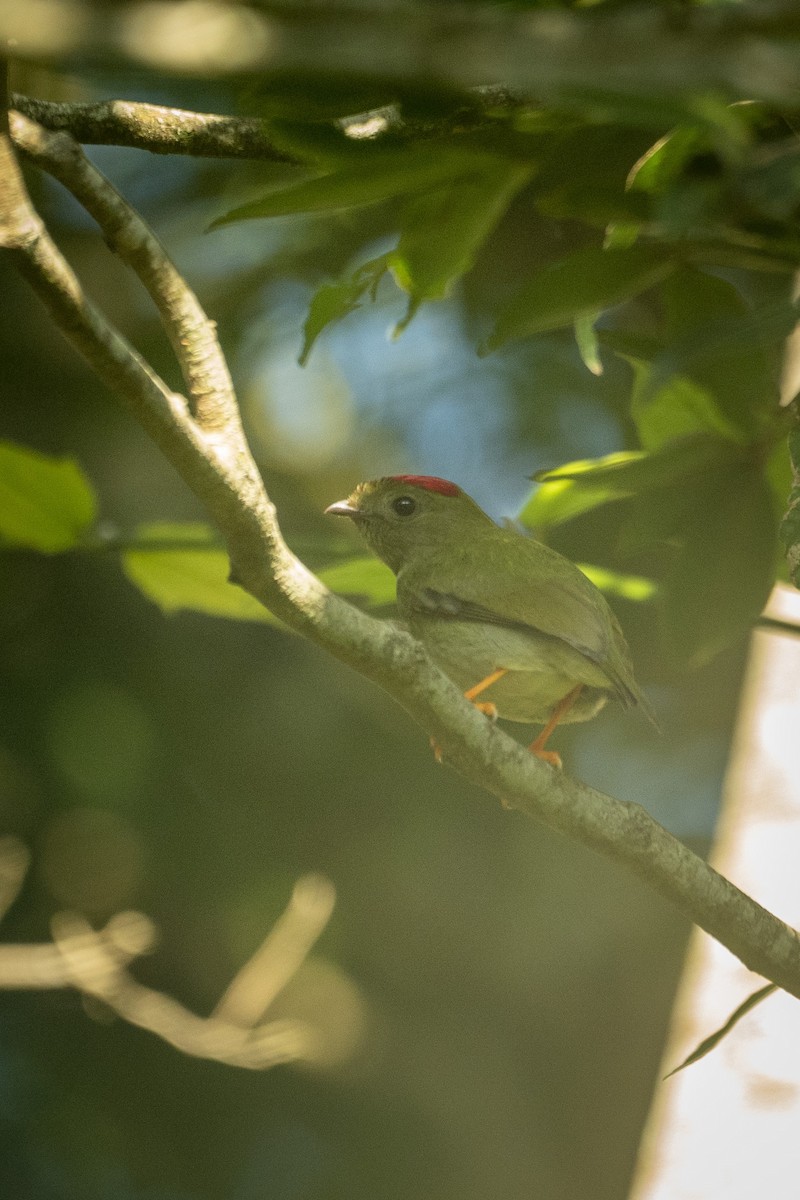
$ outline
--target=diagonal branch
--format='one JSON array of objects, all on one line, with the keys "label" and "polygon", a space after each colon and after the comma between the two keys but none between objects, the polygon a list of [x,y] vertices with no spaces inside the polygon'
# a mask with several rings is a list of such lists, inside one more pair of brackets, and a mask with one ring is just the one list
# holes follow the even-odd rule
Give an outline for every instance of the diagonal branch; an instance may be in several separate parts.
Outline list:
[{"label": "diagonal branch", "polygon": [[217,339],[215,325],[208,319],[194,294],[169,258],[156,236],[98,169],[88,160],[79,146],[68,133],[48,131],[24,115],[12,111],[9,115],[12,139],[26,157],[58,179],[97,221],[110,248],[135,271],[158,308],[186,382],[192,413],[205,432],[225,435],[226,420],[236,409],[232,382]]},{"label": "diagonal branch", "polygon": [[482,717],[409,635],[390,624],[372,619],[329,592],[288,549],[241,430],[232,395],[223,397],[225,440],[207,437],[187,411],[185,403],[162,393],[148,368],[88,304],[70,270],[32,209],[7,138],[0,139],[0,244],[6,245],[54,316],[59,327],[153,436],[206,508],[226,540],[236,581],[290,626],[387,690],[436,740],[448,761],[466,778],[499,797],[507,807],[516,809],[622,863],[675,904],[692,920],[725,945],[748,966],[800,998],[800,942],[795,931],[750,899],[660,826],[639,806],[610,798],[546,766]]}]

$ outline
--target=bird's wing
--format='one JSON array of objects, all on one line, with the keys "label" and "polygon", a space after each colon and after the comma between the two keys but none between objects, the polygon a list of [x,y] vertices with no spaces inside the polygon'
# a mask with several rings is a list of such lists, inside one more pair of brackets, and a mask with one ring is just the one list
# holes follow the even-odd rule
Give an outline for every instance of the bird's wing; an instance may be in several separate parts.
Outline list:
[{"label": "bird's wing", "polygon": [[609,688],[627,708],[640,702],[647,712],[649,706],[636,685],[626,644],[617,620],[602,595],[575,565],[540,543],[512,532],[493,530],[493,538],[473,540],[444,571],[426,566],[420,571],[402,571],[397,595],[402,604],[422,614],[454,619],[480,621],[562,641],[601,669],[609,683]]}]

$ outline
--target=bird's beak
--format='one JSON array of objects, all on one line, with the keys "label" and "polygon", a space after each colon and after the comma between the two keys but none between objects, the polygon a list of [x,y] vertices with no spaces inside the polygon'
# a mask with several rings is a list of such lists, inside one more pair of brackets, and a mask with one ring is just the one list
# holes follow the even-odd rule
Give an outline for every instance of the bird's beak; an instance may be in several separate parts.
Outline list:
[{"label": "bird's beak", "polygon": [[333,515],[352,518],[360,517],[360,510],[345,500],[334,503],[324,510],[325,515]]}]

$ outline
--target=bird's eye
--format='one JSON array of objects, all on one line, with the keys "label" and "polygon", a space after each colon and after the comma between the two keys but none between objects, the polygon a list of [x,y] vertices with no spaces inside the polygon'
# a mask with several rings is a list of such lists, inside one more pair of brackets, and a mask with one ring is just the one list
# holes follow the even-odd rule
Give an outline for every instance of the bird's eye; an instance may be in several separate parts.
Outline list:
[{"label": "bird's eye", "polygon": [[393,500],[391,504],[392,509],[398,516],[405,517],[413,514],[417,506],[416,502],[411,496],[400,496]]}]

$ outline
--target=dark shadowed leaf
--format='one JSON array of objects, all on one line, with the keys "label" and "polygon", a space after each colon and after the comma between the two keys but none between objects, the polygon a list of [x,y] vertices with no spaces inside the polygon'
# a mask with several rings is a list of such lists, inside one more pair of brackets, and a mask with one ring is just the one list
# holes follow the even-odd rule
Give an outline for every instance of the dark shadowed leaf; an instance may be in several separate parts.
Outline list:
[{"label": "dark shadowed leaf", "polygon": [[442,146],[425,145],[402,153],[374,155],[365,163],[355,162],[323,175],[269,191],[258,199],[236,208],[212,222],[211,229],[242,220],[337,210],[367,205],[435,187],[458,174],[469,171],[471,159],[469,152]]},{"label": "dark shadowed leaf", "polygon": [[[730,283],[700,270],[682,268],[667,279],[662,289],[667,319],[666,348],[654,356],[648,368],[639,364],[633,416],[637,423],[651,420],[669,436],[667,410],[683,409],[683,432],[692,428],[685,420],[691,410],[698,421],[694,428],[706,428],[743,442],[760,437],[773,421],[778,399],[776,376],[764,346],[786,337],[797,322],[797,310],[788,296],[753,309]],[[683,395],[672,394],[672,387],[683,388]],[[652,417],[647,419],[648,408],[653,410]],[[674,383],[678,376],[685,382]]]},{"label": "dark shadowed leaf", "polygon": [[304,339],[299,359],[300,365],[305,365],[315,341],[326,326],[341,319],[359,307],[366,296],[374,293],[388,265],[388,255],[383,255],[360,266],[352,275],[338,282],[324,285],[313,295],[304,327]]},{"label": "dark shadowed leaf", "polygon": [[93,488],[76,462],[70,459],[52,457],[9,442],[0,442],[0,543],[25,547],[44,553],[57,553],[74,548],[95,520],[96,504]]},{"label": "dark shadowed leaf", "polygon": [[685,1068],[699,1061],[713,1050],[720,1043],[742,1018],[761,1002],[779,989],[776,984],[771,983],[764,986],[753,993],[741,1004],[737,1008],[723,1025],[716,1031],[703,1040],[683,1061],[664,1076],[665,1080],[673,1076]]},{"label": "dark shadowed leaf", "polygon": [[705,480],[692,482],[691,490],[692,504],[680,531],[681,546],[666,577],[663,593],[663,613],[665,641],[675,660],[691,667],[702,665],[750,628],[763,609],[773,583],[777,544],[777,527],[770,488],[758,464],[743,464],[711,472]]},{"label": "dark shadowed leaf", "polygon": [[664,251],[656,247],[637,244],[626,249],[588,248],[577,252],[547,267],[531,280],[504,308],[484,348],[484,353],[493,350],[510,340],[560,328],[580,318],[617,305],[664,279],[672,269],[672,263]]},{"label": "dark shadowed leaf", "polygon": [[506,210],[513,197],[531,177],[532,168],[510,161],[493,158],[475,162],[475,169],[470,175],[450,181],[449,185],[434,189],[408,203],[401,217],[401,235],[397,249],[389,257],[389,264],[397,282],[417,303],[446,297],[454,281],[471,267],[478,251]]},{"label": "dark shadowed leaf", "polygon": [[676,439],[699,433],[713,434],[736,442],[743,440],[740,431],[726,419],[717,404],[715,395],[707,388],[689,378],[674,375],[666,384],[653,387],[654,368],[649,364],[629,359],[634,369],[635,379],[630,410],[641,442],[646,449],[655,450]]}]

